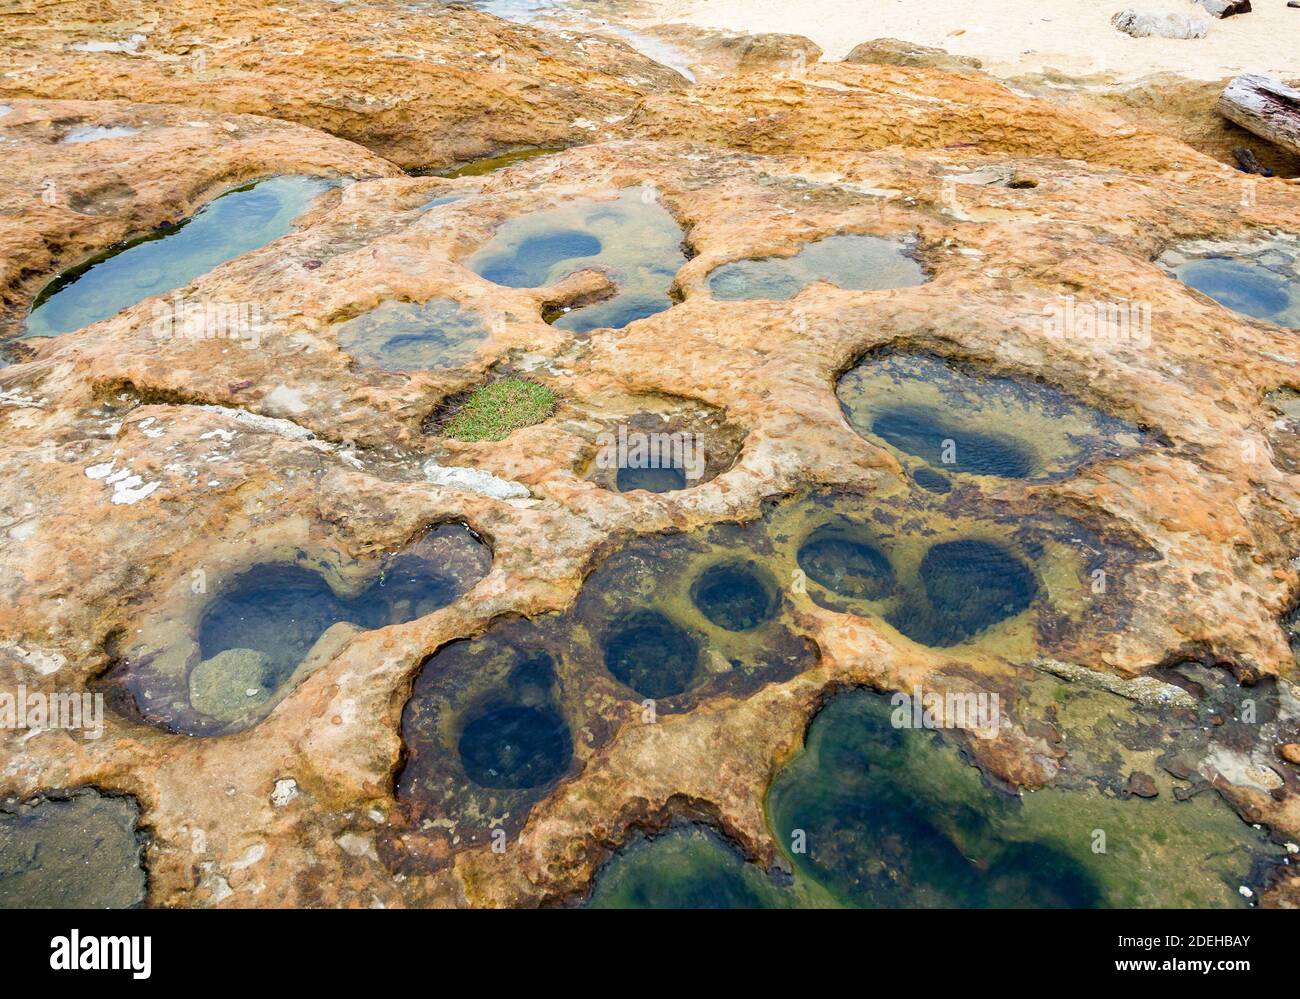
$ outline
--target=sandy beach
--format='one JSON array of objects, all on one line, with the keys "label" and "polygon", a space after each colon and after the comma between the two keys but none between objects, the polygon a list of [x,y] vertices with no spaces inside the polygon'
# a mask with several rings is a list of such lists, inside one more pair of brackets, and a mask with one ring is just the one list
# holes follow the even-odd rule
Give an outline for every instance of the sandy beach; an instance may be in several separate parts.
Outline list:
[{"label": "sandy beach", "polygon": [[[1127,5],[1121,0],[1044,0],[1031,4],[1001,0],[967,0],[961,3],[938,4],[921,0],[803,0],[646,0],[643,25],[681,23],[740,32],[783,32],[805,35],[824,49],[824,59],[838,60],[864,39],[892,37],[982,59],[991,74],[1008,77],[1054,70],[1073,76],[1100,75],[1120,82],[1163,72],[1176,72],[1195,79],[1219,79],[1248,69],[1286,77],[1300,74],[1300,9],[1287,8],[1284,0],[1256,0],[1252,13],[1223,20],[1211,19],[1206,38],[1186,40],[1129,37],[1112,27],[1110,17]],[[1202,16],[1202,7],[1179,0],[1159,0],[1131,5],[1140,10],[1166,10]]]}]

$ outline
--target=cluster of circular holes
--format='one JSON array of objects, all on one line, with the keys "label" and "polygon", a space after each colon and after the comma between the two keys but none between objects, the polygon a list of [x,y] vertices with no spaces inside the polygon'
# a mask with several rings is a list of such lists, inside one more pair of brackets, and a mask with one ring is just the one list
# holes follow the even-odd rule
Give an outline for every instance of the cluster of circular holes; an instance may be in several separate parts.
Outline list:
[{"label": "cluster of circular holes", "polygon": [[[643,696],[653,698],[669,697],[686,691],[697,674],[701,655],[700,642],[684,628],[659,610],[644,608],[627,612],[612,621],[603,641],[605,666],[616,679]],[[776,616],[780,600],[777,584],[768,572],[750,561],[732,560],[710,566],[698,574],[690,586],[690,598],[703,617],[716,627],[733,632],[751,631]]]},{"label": "cluster of circular holes", "polygon": [[[890,623],[905,635],[925,644],[939,647],[957,644],[1028,608],[1037,594],[1038,584],[1033,573],[1020,558],[995,542],[979,539],[964,539],[934,544],[924,555],[917,571],[925,599],[905,593],[899,607],[887,615]],[[827,525],[813,532],[799,549],[796,560],[807,577],[838,596],[853,600],[882,601],[894,596],[899,587],[890,558],[868,540],[843,529]]]},{"label": "cluster of circular holes", "polygon": [[[888,616],[890,623],[913,639],[935,646],[954,645],[1029,607],[1038,587],[1032,571],[1016,556],[994,541],[964,539],[933,544],[922,558],[918,573],[925,600],[905,596],[900,608]],[[524,659],[510,674],[508,694],[470,720],[461,731],[458,749],[465,771],[475,783],[488,788],[535,788],[556,780],[568,769],[572,756],[572,736],[566,721],[552,703],[553,661],[543,654]],[[644,607],[627,610],[610,621],[602,639],[603,663],[612,676],[642,697],[658,699],[685,693],[698,677],[703,651],[700,638],[659,609]],[[880,601],[894,596],[900,588],[889,556],[869,540],[832,524],[811,533],[797,551],[797,564],[810,579],[831,592],[853,600]],[[732,633],[750,632],[777,616],[781,599],[777,582],[768,570],[752,560],[731,559],[711,564],[698,572],[688,587],[692,604],[709,624]]]}]

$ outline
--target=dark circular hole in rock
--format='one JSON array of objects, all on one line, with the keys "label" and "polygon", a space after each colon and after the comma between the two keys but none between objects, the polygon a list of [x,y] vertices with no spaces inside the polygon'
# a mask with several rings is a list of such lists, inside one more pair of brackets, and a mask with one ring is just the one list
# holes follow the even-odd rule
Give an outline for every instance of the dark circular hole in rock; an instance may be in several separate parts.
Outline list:
[{"label": "dark circular hole in rock", "polygon": [[696,673],[700,654],[699,645],[689,633],[659,612],[650,610],[637,610],[622,616],[613,623],[604,641],[604,656],[606,667],[613,676],[641,695],[651,698],[669,697],[685,691]]},{"label": "dark circular hole in rock", "polygon": [[619,492],[627,492],[639,489],[654,493],[664,493],[686,489],[687,481],[684,470],[673,467],[649,468],[625,468],[617,470],[616,482]]},{"label": "dark circular hole in rock", "polygon": [[344,619],[346,612],[343,603],[318,573],[290,563],[269,563],[252,568],[236,577],[231,586],[213,600],[201,618],[198,637],[201,655],[205,660],[231,649],[256,649],[267,656],[265,683],[272,690],[287,679],[322,633],[335,622]]},{"label": "dark circular hole in rock", "polygon": [[601,252],[602,244],[595,236],[576,230],[562,230],[552,233],[530,237],[522,241],[513,254],[495,257],[484,263],[479,273],[487,280],[503,286],[525,288],[541,286],[546,282],[553,267],[562,261],[595,256]]},{"label": "dark circular hole in rock", "polygon": [[568,726],[560,715],[550,709],[519,706],[510,706],[491,710],[470,722],[463,730],[458,746],[461,762],[470,779],[480,786],[501,789],[521,789],[538,787],[556,780],[568,768],[572,753],[572,742]]},{"label": "dark circular hole in rock", "polygon": [[728,563],[707,567],[692,583],[690,593],[693,603],[709,621],[722,628],[737,632],[750,630],[773,617],[777,608],[777,594],[775,585],[752,566],[742,563]]},{"label": "dark circular hole in rock", "polygon": [[1003,620],[1009,619],[1029,607],[1038,592],[1034,573],[1018,558],[996,543],[969,539],[933,545],[922,559],[919,573],[930,606],[928,612],[903,613],[893,624],[914,640],[933,646],[944,646],[956,644]]},{"label": "dark circular hole in rock", "polygon": [[870,427],[872,432],[900,450],[920,458],[932,465],[945,466],[964,473],[1012,478],[1028,478],[1034,473],[1035,461],[1031,452],[1019,442],[1009,437],[953,428],[945,424],[940,414],[924,407],[908,407],[886,410],[877,416]]},{"label": "dark circular hole in rock", "polygon": [[927,467],[920,467],[912,470],[912,477],[915,482],[924,489],[932,493],[945,494],[951,491],[951,483],[945,476]]},{"label": "dark circular hole in rock", "polygon": [[878,549],[865,541],[845,536],[836,529],[821,528],[813,533],[797,552],[797,562],[807,576],[838,595],[854,599],[877,600],[888,596],[895,587],[894,571],[888,558]]}]

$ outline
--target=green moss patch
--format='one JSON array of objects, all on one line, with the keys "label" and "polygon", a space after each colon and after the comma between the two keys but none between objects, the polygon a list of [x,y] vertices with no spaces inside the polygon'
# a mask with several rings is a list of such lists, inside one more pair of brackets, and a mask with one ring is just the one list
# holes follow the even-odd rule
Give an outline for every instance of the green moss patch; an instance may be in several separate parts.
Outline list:
[{"label": "green moss patch", "polygon": [[558,398],[552,390],[543,385],[522,378],[504,378],[480,387],[472,392],[442,426],[443,435],[452,439],[469,442],[486,440],[495,441],[503,440],[517,429],[542,422],[553,413]]}]

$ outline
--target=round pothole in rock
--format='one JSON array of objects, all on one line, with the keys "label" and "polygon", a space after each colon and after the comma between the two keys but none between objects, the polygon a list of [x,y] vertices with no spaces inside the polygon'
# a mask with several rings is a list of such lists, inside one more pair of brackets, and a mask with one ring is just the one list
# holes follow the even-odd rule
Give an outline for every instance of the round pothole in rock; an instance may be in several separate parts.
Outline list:
[{"label": "round pothole in rock", "polygon": [[1287,234],[1280,234],[1273,239],[1236,242],[1207,240],[1183,244],[1163,254],[1156,261],[1166,272],[1227,308],[1240,314],[1290,327],[1300,327],[1300,239]]},{"label": "round pothole in rock", "polygon": [[1039,588],[1033,572],[1017,557],[998,544],[977,539],[938,543],[931,547],[920,562],[919,575],[926,597],[926,606],[911,601],[890,617],[890,623],[913,640],[935,647],[955,645],[1027,609],[1036,597]]},{"label": "round pothole in rock", "polygon": [[945,494],[951,491],[951,483],[945,476],[925,466],[920,466],[912,470],[912,478],[920,486],[927,491],[938,494]]},{"label": "round pothole in rock", "polygon": [[334,330],[340,348],[360,362],[388,370],[442,369],[462,365],[473,358],[479,345],[488,337],[490,331],[481,317],[449,299],[433,299],[425,303],[385,301],[371,311],[337,325]]},{"label": "round pothole in rock", "polygon": [[[852,491],[816,490],[774,504],[765,520],[784,565],[770,562],[777,580],[790,579],[819,608],[885,623],[914,641],[939,648],[968,642],[1005,656],[1058,655],[1082,639],[1123,628],[1130,619],[1129,575],[1143,564],[1160,560],[1157,552],[1145,546],[1130,546],[1099,535],[1095,527],[1034,500],[1009,507],[969,487],[946,501],[898,483],[869,497]],[[1104,564],[1108,586],[1097,592],[1095,570]]]},{"label": "round pothole in rock", "polygon": [[541,788],[559,778],[568,768],[572,754],[571,736],[567,725],[559,714],[549,709],[512,705],[491,710],[468,723],[459,738],[458,749],[463,767],[471,780],[483,787],[505,789]]},{"label": "round pothole in rock", "polygon": [[823,527],[814,532],[798,550],[797,559],[800,568],[807,576],[834,593],[850,599],[879,600],[889,596],[895,588],[895,575],[888,557],[868,541],[850,536],[846,531],[832,527]]},{"label": "round pothole in rock", "polygon": [[[56,278],[39,293],[26,320],[23,336],[54,336],[78,330],[109,317],[149,297],[177,289],[220,264],[261,247],[287,234],[311,201],[334,185],[332,181],[313,177],[283,176],[242,187],[215,198],[189,219],[109,249]],[[213,329],[205,311],[199,329],[193,330],[187,305],[155,317],[155,331],[164,338],[194,336],[252,342],[260,335],[261,317],[238,307],[223,314],[220,329]]]},{"label": "round pothole in rock", "polygon": [[139,905],[145,898],[146,876],[143,864],[143,838],[139,829],[139,807],[133,799],[85,788],[67,792],[50,792],[27,801],[0,800],[0,908],[124,908]]},{"label": "round pothole in rock", "polygon": [[1144,442],[1140,429],[1086,405],[1060,391],[1032,380],[984,374],[934,355],[919,352],[879,351],[867,355],[840,377],[836,390],[845,418],[860,435],[878,440],[924,464],[905,463],[916,482],[930,491],[944,492],[940,475],[962,474],[1036,480],[1064,477],[1088,461],[1130,453]]},{"label": "round pothole in rock", "polygon": [[691,531],[648,535],[631,540],[609,554],[588,575],[569,618],[572,632],[592,648],[579,656],[602,672],[603,688],[618,698],[656,698],[658,711],[668,713],[689,711],[699,704],[718,697],[745,697],[770,683],[780,683],[814,666],[820,655],[817,645],[803,634],[788,601],[783,600],[779,580],[790,577],[791,568],[777,561],[762,519],[743,524],[719,523]]},{"label": "round pothole in rock", "polygon": [[747,259],[722,265],[709,274],[709,288],[714,297],[721,300],[787,300],[815,281],[827,282],[845,290],[880,290],[921,285],[929,279],[920,263],[911,254],[913,242],[862,235],[841,235],[828,237],[806,245],[794,256]]},{"label": "round pothole in rock", "polygon": [[[724,410],[690,399],[644,395],[602,401],[602,410],[580,402],[571,403],[559,427],[595,441],[591,456],[577,471],[585,478],[607,488],[626,493],[638,490],[663,494],[693,488],[711,480],[733,467],[744,444],[745,429],[728,421]],[[610,415],[609,409],[629,411],[628,415]],[[602,428],[593,434],[592,427]]]},{"label": "round pothole in rock", "polygon": [[193,669],[190,679],[191,704],[202,713],[226,720],[241,714],[250,699],[265,699],[286,680],[322,633],[335,622],[347,619],[345,605],[319,573],[288,562],[255,566],[233,579],[230,588],[213,599],[200,621],[198,641],[202,661]]},{"label": "round pothole in rock", "polygon": [[500,618],[479,638],[450,641],[423,660],[400,719],[405,758],[396,780],[396,796],[403,804],[405,821],[394,824],[392,848],[398,871],[407,863],[422,871],[447,866],[459,851],[497,842],[502,833],[512,839],[524,825],[533,806],[547,797],[557,782],[576,770],[611,737],[614,728],[600,710],[615,699],[592,697],[592,680],[613,688],[585,635],[577,641],[560,614],[546,614],[534,620],[514,617]]},{"label": "round pothole in rock", "polygon": [[301,672],[302,665],[319,652],[327,632],[341,622],[366,631],[415,620],[457,600],[491,569],[491,553],[483,542],[462,525],[448,524],[432,529],[416,542],[379,563],[348,592],[336,589],[318,570],[287,561],[257,564],[231,577],[208,602],[198,619],[193,649],[143,646],[131,649],[109,676],[109,684],[127,692],[144,720],[184,734],[209,735],[238,731],[262,719]]},{"label": "round pothole in rock", "polygon": [[340,597],[319,573],[290,563],[257,566],[235,578],[228,590],[214,599],[201,620],[198,638],[202,660],[191,675],[191,700],[196,692],[196,674],[203,674],[204,707],[193,705],[203,713],[228,721],[242,713],[249,701],[267,697],[289,678],[323,632],[337,622],[347,622],[367,630],[414,620],[452,602],[488,570],[491,562],[481,543],[462,527],[447,526],[436,529],[424,541],[443,557],[437,561],[411,550],[390,557],[372,582],[353,597]]},{"label": "round pothole in rock", "polygon": [[555,327],[582,334],[598,328],[621,328],[634,321],[669,309],[674,303],[668,294],[678,270],[686,261],[682,246],[684,234],[672,215],[656,201],[643,201],[640,189],[628,189],[611,200],[582,199],[506,221],[489,242],[465,261],[466,267],[493,283],[516,288],[545,287],[583,269],[600,268],[608,273],[619,290],[609,299],[563,312],[554,322]]},{"label": "round pothole in rock", "polygon": [[776,585],[770,573],[753,562],[735,561],[710,566],[698,575],[692,583],[690,593],[692,601],[702,614],[713,624],[730,631],[741,632],[751,630],[775,615],[779,597]]},{"label": "round pothole in rock", "polygon": [[627,613],[611,624],[604,640],[604,660],[607,668],[614,677],[644,697],[664,698],[685,692],[698,671],[700,651],[697,641],[685,630],[661,613],[650,610],[638,610]]},{"label": "round pothole in rock", "polygon": [[619,492],[629,492],[639,490],[655,493],[666,493],[678,491],[686,488],[688,484],[687,476],[683,469],[675,467],[662,467],[660,468],[621,468],[617,470],[616,483]]}]

